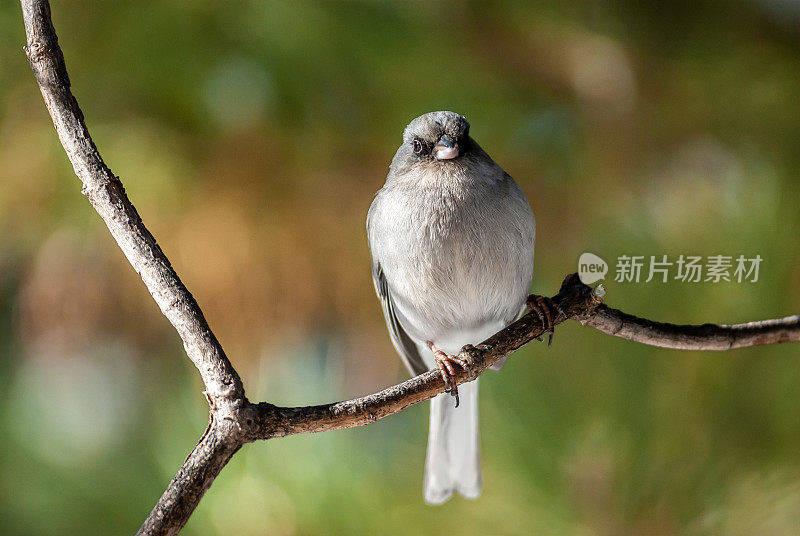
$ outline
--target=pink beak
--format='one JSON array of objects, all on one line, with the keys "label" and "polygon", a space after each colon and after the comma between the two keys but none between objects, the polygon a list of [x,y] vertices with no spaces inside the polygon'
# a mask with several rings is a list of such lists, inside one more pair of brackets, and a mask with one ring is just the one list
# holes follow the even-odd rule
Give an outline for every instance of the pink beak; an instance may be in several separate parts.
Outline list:
[{"label": "pink beak", "polygon": [[434,148],[434,155],[437,160],[447,160],[452,159],[458,156],[459,152],[457,147],[448,147],[444,145],[436,145]]}]

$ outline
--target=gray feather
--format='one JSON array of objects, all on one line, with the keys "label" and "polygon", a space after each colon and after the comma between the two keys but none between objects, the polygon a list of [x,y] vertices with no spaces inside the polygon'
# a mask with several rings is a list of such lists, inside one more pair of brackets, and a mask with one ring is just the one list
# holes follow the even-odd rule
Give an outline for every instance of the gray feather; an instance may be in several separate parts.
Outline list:
[{"label": "gray feather", "polygon": [[410,373],[414,376],[421,374],[428,370],[420,355],[416,345],[403,328],[396,316],[388,284],[379,264],[373,264],[373,280],[376,292],[379,296],[392,343],[396,350],[403,360]]}]

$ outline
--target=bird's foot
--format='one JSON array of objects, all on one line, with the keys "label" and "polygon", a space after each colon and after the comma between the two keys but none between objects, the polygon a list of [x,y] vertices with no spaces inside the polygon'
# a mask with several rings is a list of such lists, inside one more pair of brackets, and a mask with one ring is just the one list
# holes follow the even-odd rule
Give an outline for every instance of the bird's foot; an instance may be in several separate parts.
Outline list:
[{"label": "bird's foot", "polygon": [[[543,330],[548,333],[548,347],[551,345],[554,332],[554,326],[553,319],[557,319],[559,315],[567,317],[558,304],[548,297],[532,294],[527,297],[526,304],[529,309],[537,314],[542,324]],[[541,341],[541,338],[536,338]]]},{"label": "bird's foot", "polygon": [[467,372],[470,378],[472,378],[471,368],[468,362],[455,356],[448,355],[444,352],[436,348],[432,341],[426,341],[434,356],[436,364],[441,374],[446,387],[446,392],[450,393],[455,399],[455,407],[458,407],[459,403],[458,387],[453,378],[456,372],[454,367],[457,365]]}]

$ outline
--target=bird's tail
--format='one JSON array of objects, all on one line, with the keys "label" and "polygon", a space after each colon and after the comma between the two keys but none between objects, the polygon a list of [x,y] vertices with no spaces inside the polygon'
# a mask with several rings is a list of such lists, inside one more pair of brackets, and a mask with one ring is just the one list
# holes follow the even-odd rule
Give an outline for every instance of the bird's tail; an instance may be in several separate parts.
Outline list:
[{"label": "bird's tail", "polygon": [[454,491],[468,498],[477,498],[481,492],[482,480],[480,461],[478,418],[478,380],[459,385],[460,404],[456,409],[453,397],[446,393],[438,395],[431,400],[430,425],[424,480],[424,500],[430,504],[441,504],[451,497]]}]

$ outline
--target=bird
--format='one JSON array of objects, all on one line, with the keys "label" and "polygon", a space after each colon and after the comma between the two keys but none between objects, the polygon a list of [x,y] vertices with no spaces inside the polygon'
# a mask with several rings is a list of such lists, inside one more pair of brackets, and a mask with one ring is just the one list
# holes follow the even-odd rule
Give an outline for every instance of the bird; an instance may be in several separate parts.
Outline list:
[{"label": "bird", "polygon": [[[431,399],[429,432],[423,483],[423,499],[428,504],[442,504],[456,492],[467,498],[478,498],[482,488],[478,418],[478,378],[458,386],[451,380],[456,367],[468,369],[468,364],[456,356],[464,345],[477,345],[521,316],[527,307],[536,312],[552,341],[553,317],[561,311],[551,299],[530,293],[533,273],[535,220],[530,204],[519,185],[470,137],[470,125],[464,116],[448,111],[435,111],[414,118],[404,130],[402,143],[392,160],[384,186],[376,193],[367,215],[367,234],[374,286],[382,308],[392,344],[413,376],[438,368],[447,390]],[[502,369],[504,360],[491,368]]]}]

